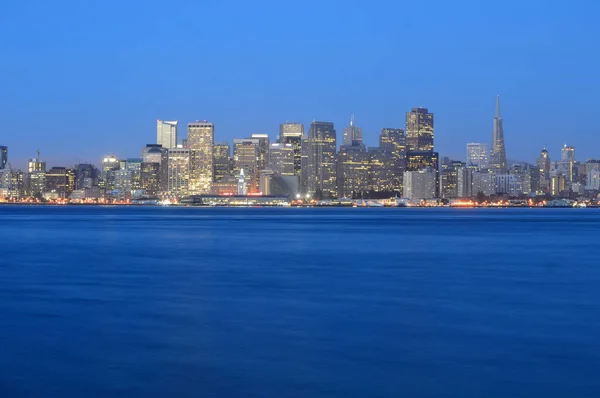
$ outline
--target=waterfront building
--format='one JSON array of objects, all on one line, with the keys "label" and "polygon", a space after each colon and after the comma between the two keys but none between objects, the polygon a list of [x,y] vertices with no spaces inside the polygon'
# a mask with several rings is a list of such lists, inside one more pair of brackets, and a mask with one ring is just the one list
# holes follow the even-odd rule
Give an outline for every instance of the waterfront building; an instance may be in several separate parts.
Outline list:
[{"label": "waterfront building", "polygon": [[537,165],[539,172],[539,193],[550,193],[550,179],[551,163],[550,156],[547,150],[544,148],[541,152],[539,157],[537,161]]},{"label": "waterfront building", "polygon": [[213,175],[214,181],[218,181],[224,177],[231,176],[232,172],[232,165],[231,152],[229,144],[224,142],[219,143],[214,143],[213,148],[213,168],[214,170]]},{"label": "waterfront building", "polygon": [[147,197],[154,197],[158,195],[161,190],[161,180],[160,182],[161,165],[160,163],[152,162],[142,162],[141,165],[140,181],[141,187]]},{"label": "waterfront building", "polygon": [[211,186],[214,179],[213,175],[214,171],[213,164],[214,125],[214,123],[202,122],[188,123],[188,147],[190,150],[190,174],[188,188],[190,194],[207,194],[211,192]]},{"label": "waterfront building", "polygon": [[510,174],[515,176],[518,178],[520,185],[520,190],[523,195],[528,195],[536,191],[533,191],[533,184],[536,167],[525,163],[515,163],[510,168]]},{"label": "waterfront building", "polygon": [[178,121],[165,121],[157,120],[157,144],[162,146],[163,148],[168,149],[175,148],[177,145],[177,129]]},{"label": "waterfront building", "polygon": [[413,108],[411,111],[406,113],[406,144],[409,151],[434,151],[434,113],[429,113],[427,108]]},{"label": "waterfront building", "polygon": [[295,175],[294,164],[294,146],[290,143],[284,143],[278,142],[270,144],[269,155],[269,161],[268,168],[277,174],[284,175]]},{"label": "waterfront building", "polygon": [[472,192],[474,197],[480,193],[486,196],[490,196],[495,194],[496,189],[496,185],[494,176],[491,170],[473,171],[473,177]]},{"label": "waterfront building", "polygon": [[280,133],[279,142],[283,144],[291,144],[293,148],[294,175],[301,176],[302,158],[302,141],[304,134],[304,125],[297,123],[285,123],[280,125]]},{"label": "waterfront building", "polygon": [[505,146],[504,134],[501,114],[500,111],[500,100],[498,95],[496,101],[496,111],[493,124],[493,128],[492,145],[490,153],[490,169],[497,174],[507,174],[507,160]]},{"label": "waterfront building", "polygon": [[75,189],[80,190],[94,186],[98,186],[99,184],[100,171],[96,167],[91,164],[77,164],[75,167]]},{"label": "waterfront building", "polygon": [[432,168],[426,168],[416,171],[406,171],[404,174],[404,197],[412,201],[418,201],[436,198],[437,194],[436,189],[437,171]]},{"label": "waterfront building", "polygon": [[518,176],[513,174],[495,174],[495,192],[498,194],[506,194],[510,196],[519,196],[523,194],[521,182]]},{"label": "waterfront building", "polygon": [[469,198],[475,196],[473,190],[473,176],[474,170],[470,167],[463,166],[457,168],[457,198]]},{"label": "waterfront building", "polygon": [[134,193],[142,189],[141,184],[141,165],[143,162],[143,158],[126,158],[126,168],[129,172],[131,176],[131,188]]},{"label": "waterfront building", "polygon": [[68,198],[75,187],[75,171],[64,167],[52,167],[45,175],[45,181],[46,183],[45,192],[54,193],[58,196],[56,197],[63,199]]},{"label": "waterfront building", "polygon": [[300,194],[299,179],[297,175],[283,175],[266,172],[268,173],[261,173],[261,192],[266,195],[286,196],[290,198],[295,198]]},{"label": "waterfront building", "polygon": [[113,171],[114,179],[114,196],[120,199],[132,199],[132,173],[126,168],[126,161],[119,169]]},{"label": "waterfront building", "polygon": [[[159,165],[158,172],[158,181],[159,185],[158,192],[166,193],[168,190],[168,149],[158,144],[148,144],[143,148],[142,153],[142,163],[155,163]],[[149,169],[147,167],[147,172]]]},{"label": "waterfront building", "polygon": [[310,196],[318,199],[335,197],[336,193],[336,131],[332,122],[313,121],[310,126],[304,149],[306,153],[306,161],[303,165],[302,173],[306,186],[306,193]]},{"label": "waterfront building", "polygon": [[489,166],[488,145],[484,143],[467,143],[466,150],[467,154],[466,165],[476,170],[480,170],[487,169]]},{"label": "waterfront building", "polygon": [[167,187],[169,195],[173,195],[180,197],[188,195],[190,172],[190,148],[176,147],[178,148],[172,148],[168,150],[168,187]]},{"label": "waterfront building", "polygon": [[426,168],[430,168],[436,171],[436,192],[439,192],[440,183],[439,178],[439,155],[437,152],[429,151],[408,151],[407,155],[406,166],[405,171],[418,171]]},{"label": "waterfront building", "polygon": [[362,129],[354,124],[354,115],[352,115],[350,121],[350,125],[343,129],[343,136],[342,145],[347,146],[357,145],[362,143]]},{"label": "waterfront building", "polygon": [[235,176],[229,175],[231,176],[226,176],[216,181],[212,185],[212,195],[233,195],[238,193],[238,186],[239,180]]},{"label": "waterfront building", "polygon": [[255,138],[247,138],[243,139],[233,139],[234,165],[234,175],[238,176],[243,175],[246,184],[246,188],[249,193],[256,193],[260,192],[259,187],[259,174],[260,170],[259,163],[259,159],[260,155],[259,150],[259,140]]},{"label": "waterfront building", "polygon": [[23,197],[25,192],[25,185],[24,172],[17,170],[13,170],[9,167],[0,170],[0,197],[4,197],[14,199],[18,199]]},{"label": "waterfront building", "polygon": [[554,196],[559,196],[562,192],[566,190],[566,179],[564,175],[560,174],[556,174],[551,177],[550,193]]},{"label": "waterfront building", "polygon": [[441,166],[441,172],[441,176],[440,174],[441,184],[440,197],[447,199],[452,199],[460,197],[458,189],[459,169],[463,169],[465,167],[465,163],[458,161],[452,161]]}]

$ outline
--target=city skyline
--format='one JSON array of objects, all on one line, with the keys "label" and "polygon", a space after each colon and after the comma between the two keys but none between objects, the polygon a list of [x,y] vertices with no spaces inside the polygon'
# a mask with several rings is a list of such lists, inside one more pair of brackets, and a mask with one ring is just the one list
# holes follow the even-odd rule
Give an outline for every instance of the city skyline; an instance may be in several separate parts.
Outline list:
[{"label": "city skyline", "polygon": [[[533,162],[541,145],[557,149],[568,137],[582,158],[595,158],[594,147],[599,146],[600,121],[595,115],[600,103],[599,56],[592,50],[600,30],[593,17],[600,11],[600,3],[589,1],[566,12],[560,3],[505,1],[502,6],[464,1],[429,3],[425,18],[414,18],[400,2],[383,2],[376,6],[354,1],[344,3],[307,1],[300,4],[281,4],[277,7],[239,2],[228,4],[185,1],[168,7],[154,0],[145,3],[143,14],[133,5],[109,1],[83,7],[77,2],[67,0],[52,4],[43,2],[32,8],[21,2],[7,4],[0,30],[3,37],[11,38],[2,43],[3,56],[0,71],[5,78],[4,92],[9,93],[0,100],[0,142],[12,148],[12,159],[28,159],[40,149],[50,164],[70,164],[98,159],[98,153],[111,153],[115,147],[124,149],[120,156],[137,152],[138,143],[156,134],[153,119],[178,120],[183,123],[205,118],[216,124],[220,140],[229,142],[237,136],[261,133],[276,134],[278,125],[287,120],[308,124],[313,120],[333,121],[340,133],[353,112],[367,146],[375,146],[381,126],[402,126],[404,112],[414,107],[426,107],[436,113],[436,147],[439,152],[456,158],[464,152],[463,142],[489,142],[492,98],[499,93],[503,99],[504,131],[509,158]],[[316,12],[328,19],[323,30],[292,29],[288,26],[309,26]],[[186,23],[191,15],[211,15],[201,24]],[[169,62],[156,62],[155,53],[168,48]],[[423,43],[428,43],[425,57],[407,57],[422,51]],[[305,61],[320,53],[326,62]],[[39,120],[61,120],[40,127]],[[418,30],[418,40],[407,39]],[[162,29],[156,29],[155,20],[161,20]],[[201,45],[202,52],[189,51]],[[32,146],[24,147],[25,138]],[[508,31],[497,26],[511,26]]]}]

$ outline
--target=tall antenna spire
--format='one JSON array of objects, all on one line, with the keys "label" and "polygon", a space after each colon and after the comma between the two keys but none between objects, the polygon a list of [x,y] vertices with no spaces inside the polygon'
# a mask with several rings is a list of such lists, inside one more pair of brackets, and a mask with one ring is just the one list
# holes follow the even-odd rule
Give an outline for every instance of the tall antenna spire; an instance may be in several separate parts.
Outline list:
[{"label": "tall antenna spire", "polygon": [[37,153],[37,161],[39,164],[40,160],[40,151],[38,148]]},{"label": "tall antenna spire", "polygon": [[499,119],[500,117],[501,119],[500,106],[500,97],[501,96],[497,95],[496,104],[496,113],[495,117]]},{"label": "tall antenna spire", "polygon": [[354,115],[353,113],[351,115],[350,124],[351,128],[354,124]]}]

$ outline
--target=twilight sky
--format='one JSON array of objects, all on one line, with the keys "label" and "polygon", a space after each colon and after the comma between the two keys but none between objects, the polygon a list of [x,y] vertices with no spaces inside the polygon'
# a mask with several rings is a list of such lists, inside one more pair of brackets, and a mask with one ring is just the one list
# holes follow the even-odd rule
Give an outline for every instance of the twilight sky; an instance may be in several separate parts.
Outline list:
[{"label": "twilight sky", "polygon": [[409,1],[305,0],[301,1],[151,0],[142,1],[114,0],[4,1],[0,8],[0,144],[9,146],[9,157],[14,167],[22,167],[38,148],[49,165],[71,165],[78,161],[98,162],[104,154],[113,153],[120,157],[137,157],[143,144],[155,142],[156,118],[180,121],[179,138],[185,137],[187,122],[206,119],[215,123],[215,141],[226,141],[256,133],[269,133],[274,139],[280,122],[322,120],[335,122],[339,140],[352,112],[361,128],[367,145],[375,145],[381,127],[404,127],[404,113],[412,107],[425,106],[435,113],[435,148],[441,155],[463,160],[466,142],[490,142],[496,94],[500,94],[508,159],[533,161],[546,144],[554,159],[565,142],[575,146],[578,160],[600,156],[600,23],[600,4],[597,0]]}]

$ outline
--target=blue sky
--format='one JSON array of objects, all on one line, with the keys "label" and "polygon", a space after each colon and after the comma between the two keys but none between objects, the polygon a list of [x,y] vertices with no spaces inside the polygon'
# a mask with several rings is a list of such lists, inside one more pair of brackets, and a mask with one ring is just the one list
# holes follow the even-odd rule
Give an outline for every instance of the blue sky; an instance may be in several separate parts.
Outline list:
[{"label": "blue sky", "polygon": [[155,140],[155,119],[178,119],[182,126],[197,119],[215,122],[217,142],[266,132],[275,137],[280,122],[297,121],[307,124],[315,118],[335,122],[339,137],[353,112],[368,145],[375,145],[381,127],[404,127],[404,113],[412,107],[428,107],[435,115],[435,147],[442,155],[463,159],[466,141],[491,141],[495,96],[501,94],[508,159],[534,160],[546,144],[555,159],[564,143],[576,146],[578,159],[600,157],[600,54],[598,50],[600,2],[591,0],[557,1],[349,1],[214,1],[210,0],[132,1],[21,1],[3,2],[0,8],[0,144],[8,145],[12,164],[21,167],[39,148],[50,165],[70,165],[78,161],[99,161],[106,152],[122,157],[138,156],[142,146]]}]

